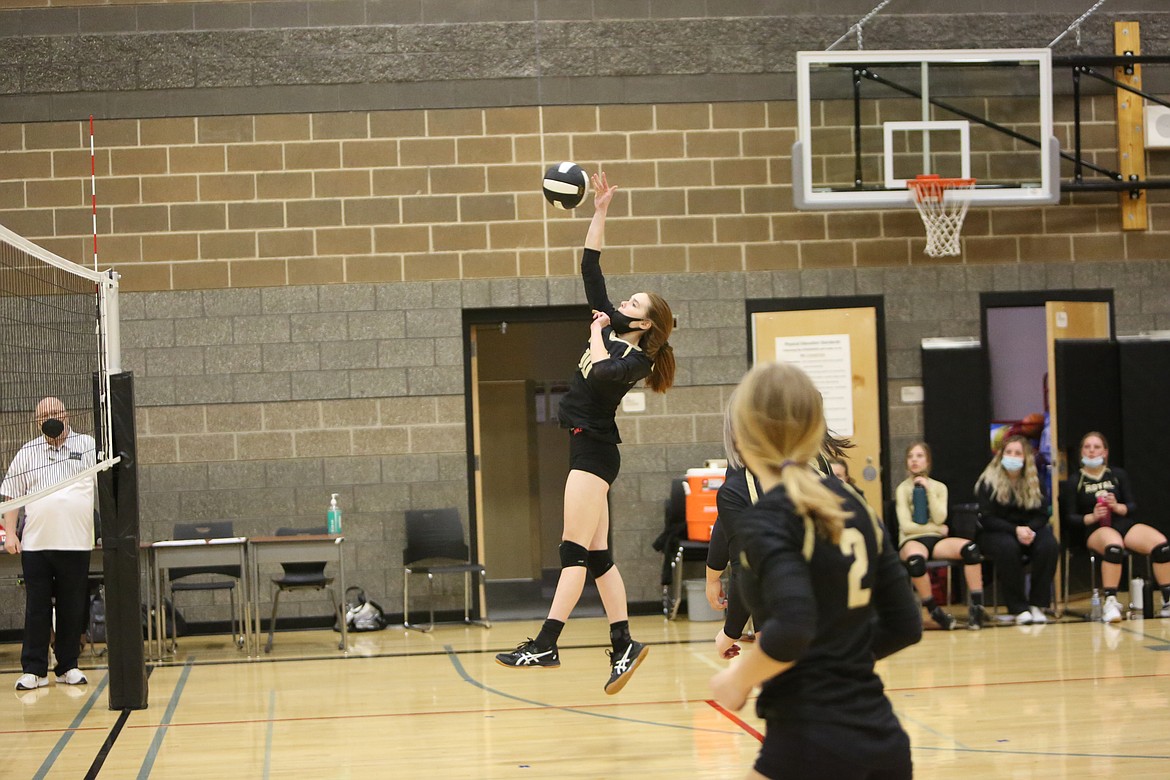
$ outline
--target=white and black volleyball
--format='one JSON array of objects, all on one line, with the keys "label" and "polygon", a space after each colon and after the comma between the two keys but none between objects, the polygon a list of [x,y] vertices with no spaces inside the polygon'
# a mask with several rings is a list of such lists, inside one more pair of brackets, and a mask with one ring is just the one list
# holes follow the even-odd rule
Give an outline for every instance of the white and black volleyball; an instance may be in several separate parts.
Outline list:
[{"label": "white and black volleyball", "polygon": [[561,209],[570,210],[575,208],[582,203],[588,193],[588,176],[582,167],[572,162],[560,162],[548,168],[543,178],[543,192],[545,197],[553,206]]}]

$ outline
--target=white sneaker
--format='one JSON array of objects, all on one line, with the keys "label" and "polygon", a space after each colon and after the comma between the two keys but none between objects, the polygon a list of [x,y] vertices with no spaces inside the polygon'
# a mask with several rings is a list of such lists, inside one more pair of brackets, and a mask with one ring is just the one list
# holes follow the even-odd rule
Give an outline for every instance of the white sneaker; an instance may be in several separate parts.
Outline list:
[{"label": "white sneaker", "polygon": [[19,691],[31,690],[44,687],[48,685],[48,676],[40,677],[29,673],[20,675],[15,684],[15,689]]},{"label": "white sneaker", "polygon": [[1170,601],[1165,602],[1161,610],[1160,609],[1159,617],[1164,618],[1170,618]]},{"label": "white sneaker", "polygon": [[57,675],[56,680],[58,684],[75,685],[80,685],[88,683],[87,677],[77,668],[69,669],[64,675]]},{"label": "white sneaker", "polygon": [[1102,611],[1102,622],[1109,623],[1119,623],[1122,619],[1122,611],[1116,597],[1111,595],[1106,597]]},{"label": "white sneaker", "polygon": [[1032,606],[1030,609],[1030,613],[1032,617],[1032,622],[1042,624],[1047,623],[1048,619],[1044,612],[1038,607]]},{"label": "white sneaker", "polygon": [[1026,610],[1016,615],[1015,621],[1017,625],[1026,625],[1033,622],[1033,614],[1030,610]]}]

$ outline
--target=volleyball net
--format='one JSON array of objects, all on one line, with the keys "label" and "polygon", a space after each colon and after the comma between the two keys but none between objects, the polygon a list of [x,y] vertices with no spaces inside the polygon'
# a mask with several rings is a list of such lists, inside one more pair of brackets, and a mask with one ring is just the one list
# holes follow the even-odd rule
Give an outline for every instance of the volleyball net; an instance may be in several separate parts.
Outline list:
[{"label": "volleyball net", "polygon": [[[41,471],[27,482],[37,489],[14,499],[0,495],[0,514],[112,467],[118,460],[113,451],[109,399],[109,375],[121,372],[117,306],[118,274],[88,269],[61,257],[0,225],[0,475],[7,473],[23,447],[41,444],[54,429],[51,422],[43,432],[41,424],[46,416],[57,417],[63,406],[69,429],[94,438],[92,446],[84,436],[70,443],[69,457],[82,460],[88,467],[81,471],[57,468],[51,456],[23,454],[20,467],[26,474]],[[88,451],[71,452],[78,445]]]}]

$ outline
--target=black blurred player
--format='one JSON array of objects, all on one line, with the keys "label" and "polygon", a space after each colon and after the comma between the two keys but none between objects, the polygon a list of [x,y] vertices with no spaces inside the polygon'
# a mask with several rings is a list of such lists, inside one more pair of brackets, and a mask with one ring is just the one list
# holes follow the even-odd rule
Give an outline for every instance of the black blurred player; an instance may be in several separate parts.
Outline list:
[{"label": "black blurred player", "polygon": [[873,662],[920,640],[922,631],[921,615],[905,572],[882,526],[858,495],[838,479],[819,475],[808,465],[820,448],[825,428],[821,396],[805,373],[791,364],[769,363],[752,368],[737,390],[732,410],[735,441],[746,466],[759,477],[765,495],[739,518],[736,530],[742,549],[740,586],[759,622],[757,646],[748,648],[737,663],[711,679],[715,698],[729,709],[740,710],[754,686],[762,685],[756,711],[767,721],[767,734],[751,777],[783,777],[890,780],[912,777],[909,739],[897,721]]}]

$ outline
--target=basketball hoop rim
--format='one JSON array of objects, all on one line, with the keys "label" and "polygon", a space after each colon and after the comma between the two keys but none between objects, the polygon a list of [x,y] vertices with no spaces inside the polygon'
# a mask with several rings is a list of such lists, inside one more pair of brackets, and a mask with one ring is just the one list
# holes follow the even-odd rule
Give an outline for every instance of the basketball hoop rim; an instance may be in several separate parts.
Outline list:
[{"label": "basketball hoop rim", "polygon": [[907,188],[913,191],[918,202],[929,201],[942,201],[945,191],[954,190],[972,190],[977,182],[976,178],[950,178],[942,177],[932,174],[922,174],[906,181]]}]

